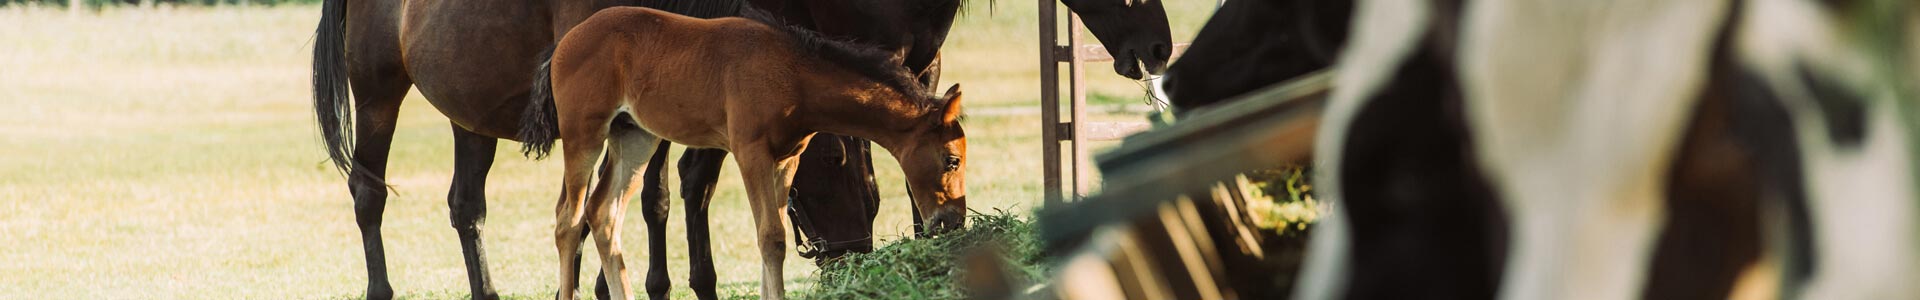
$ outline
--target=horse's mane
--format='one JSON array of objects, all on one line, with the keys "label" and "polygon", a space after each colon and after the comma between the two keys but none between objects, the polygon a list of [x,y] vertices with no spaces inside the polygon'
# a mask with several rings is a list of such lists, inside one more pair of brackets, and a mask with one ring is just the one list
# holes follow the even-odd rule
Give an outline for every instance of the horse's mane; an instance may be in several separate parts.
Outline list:
[{"label": "horse's mane", "polygon": [[[835,64],[852,70],[868,78],[876,80],[904,95],[927,102],[927,87],[922,86],[892,53],[882,50],[876,46],[828,37],[818,32],[797,26],[788,25],[777,17],[768,12],[746,5],[740,8],[740,16],[781,30],[790,36],[795,45],[805,53],[824,59]],[[935,103],[920,103],[924,106],[930,106]]]},{"label": "horse's mane", "polygon": [[651,8],[696,18],[714,18],[736,16],[740,14],[747,5],[746,0],[636,0],[635,6]]}]

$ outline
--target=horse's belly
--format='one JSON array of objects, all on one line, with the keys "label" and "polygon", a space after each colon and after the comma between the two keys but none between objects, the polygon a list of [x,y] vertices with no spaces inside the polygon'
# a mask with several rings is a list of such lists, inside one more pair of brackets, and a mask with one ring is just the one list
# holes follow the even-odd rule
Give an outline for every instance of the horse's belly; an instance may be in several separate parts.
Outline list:
[{"label": "horse's belly", "polygon": [[518,128],[519,114],[526,104],[539,53],[552,42],[551,31],[545,17],[535,14],[545,10],[518,6],[516,1],[476,0],[504,5],[490,7],[514,9],[477,9],[468,4],[452,5],[444,2],[410,1],[407,15],[403,19],[401,42],[403,59],[409,75],[420,92],[437,109],[455,123],[470,130],[498,138],[509,138]]},{"label": "horse's belly", "polygon": [[677,112],[665,112],[661,111],[643,112],[636,111],[629,113],[643,129],[659,137],[677,144],[699,148],[712,148],[727,149],[727,137],[724,131],[724,127],[708,122],[717,119],[702,118],[700,114]]},{"label": "horse's belly", "polygon": [[[468,80],[422,80],[416,82],[416,86],[430,104],[455,124],[472,131],[496,138],[512,138],[514,133],[518,131],[520,117],[529,102],[530,83],[511,84],[516,80],[500,79],[488,81],[470,79]],[[516,77],[503,74],[477,77],[504,78]],[[525,72],[532,73],[531,68]]]}]

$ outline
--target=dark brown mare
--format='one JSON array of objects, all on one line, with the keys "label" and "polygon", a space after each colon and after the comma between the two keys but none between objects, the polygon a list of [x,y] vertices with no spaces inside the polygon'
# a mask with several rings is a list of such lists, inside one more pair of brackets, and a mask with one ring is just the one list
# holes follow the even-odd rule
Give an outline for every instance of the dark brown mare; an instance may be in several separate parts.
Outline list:
[{"label": "dark brown mare", "polygon": [[416,87],[434,107],[450,119],[456,146],[454,179],[448,197],[452,224],[460,239],[473,298],[497,298],[487,273],[485,252],[480,239],[486,211],[484,194],[486,177],[492,163],[497,139],[512,138],[517,133],[535,68],[542,62],[538,54],[564,32],[599,9],[619,5],[668,5],[671,10],[699,15],[708,1],[671,2],[664,0],[622,1],[561,0],[545,1],[494,0],[442,1],[409,0],[328,0],[323,3],[314,52],[314,99],[318,122],[330,159],[347,175],[357,221],[362,234],[368,275],[367,299],[388,299],[394,295],[387,274],[380,228],[388,191],[383,176],[401,102],[410,87]]},{"label": "dark brown mare", "polygon": [[[560,259],[560,299],[571,299],[578,274],[578,248],[590,225],[612,296],[630,298],[619,235],[625,204],[635,190],[628,185],[645,168],[661,140],[703,148],[720,148],[735,154],[747,187],[763,263],[761,296],[779,300],[783,295],[786,222],[784,199],[810,135],[824,131],[869,139],[892,151],[904,170],[917,208],[936,232],[964,226],[965,133],[956,119],[960,114],[958,86],[942,97],[929,94],[887,52],[825,38],[809,30],[783,25],[762,11],[746,10],[747,18],[698,19],[651,9],[622,7],[602,10],[560,41],[553,54],[550,82],[537,82],[529,116],[552,116],[527,118],[520,139],[539,149],[550,149],[555,138],[564,139],[565,178],[557,211],[556,242]],[[607,152],[597,183],[589,185],[604,147]],[[552,83],[551,98],[542,97],[542,83]]]}]

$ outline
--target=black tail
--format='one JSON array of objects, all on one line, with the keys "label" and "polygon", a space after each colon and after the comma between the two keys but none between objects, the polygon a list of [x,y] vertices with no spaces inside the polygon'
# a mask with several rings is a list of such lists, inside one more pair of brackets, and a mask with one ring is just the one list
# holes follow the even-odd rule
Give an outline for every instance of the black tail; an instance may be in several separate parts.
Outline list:
[{"label": "black tail", "polygon": [[344,30],[345,0],[324,0],[322,8],[322,15],[317,28],[313,62],[313,90],[315,110],[321,134],[331,161],[341,172],[350,174],[356,171],[351,167],[353,154],[350,148],[353,143],[353,106],[349,98],[344,45]]},{"label": "black tail", "polygon": [[557,115],[554,98],[551,92],[551,73],[550,68],[554,47],[551,46],[540,55],[540,64],[537,69],[530,93],[530,101],[522,117],[522,126],[516,137],[523,143],[522,153],[537,160],[548,156],[558,136]]}]

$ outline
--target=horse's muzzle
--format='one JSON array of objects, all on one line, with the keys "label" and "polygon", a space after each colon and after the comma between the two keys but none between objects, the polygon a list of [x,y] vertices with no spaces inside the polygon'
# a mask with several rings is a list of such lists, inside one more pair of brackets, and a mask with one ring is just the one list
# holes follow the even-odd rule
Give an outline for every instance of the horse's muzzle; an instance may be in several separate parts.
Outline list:
[{"label": "horse's muzzle", "polygon": [[941,212],[928,219],[925,224],[928,228],[927,233],[931,235],[937,235],[964,228],[965,224],[965,220],[964,213],[958,212]]}]

